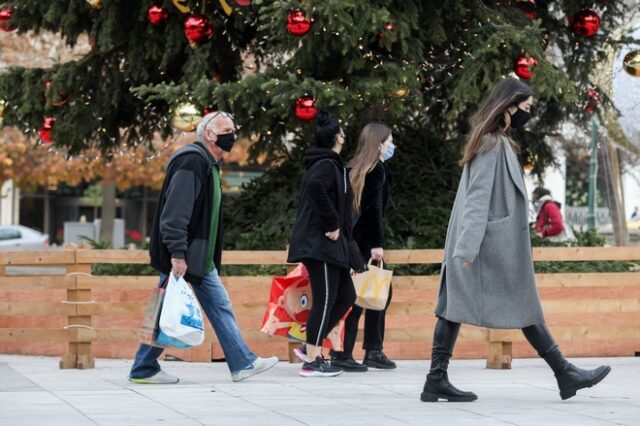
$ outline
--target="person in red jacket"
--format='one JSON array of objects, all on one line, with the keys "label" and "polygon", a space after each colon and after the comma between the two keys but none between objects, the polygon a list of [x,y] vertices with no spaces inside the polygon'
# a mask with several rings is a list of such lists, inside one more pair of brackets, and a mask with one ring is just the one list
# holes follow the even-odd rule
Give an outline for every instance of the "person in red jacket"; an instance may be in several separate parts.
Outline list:
[{"label": "person in red jacket", "polygon": [[536,221],[535,228],[538,235],[543,238],[556,236],[562,233],[565,229],[561,209],[560,211],[561,204],[553,199],[549,190],[542,187],[536,187],[532,194],[532,200],[536,209]]}]

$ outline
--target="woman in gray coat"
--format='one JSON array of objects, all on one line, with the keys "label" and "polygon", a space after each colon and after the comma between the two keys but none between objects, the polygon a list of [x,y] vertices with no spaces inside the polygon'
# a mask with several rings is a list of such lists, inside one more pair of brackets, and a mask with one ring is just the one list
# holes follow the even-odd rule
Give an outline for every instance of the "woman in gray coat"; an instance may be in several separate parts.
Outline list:
[{"label": "woman in gray coat", "polygon": [[602,380],[610,371],[610,367],[603,366],[593,370],[582,370],[572,365],[564,358],[547,329],[536,289],[528,223],[528,199],[522,171],[516,156],[517,146],[505,133],[509,127],[520,128],[529,120],[533,93],[527,85],[518,80],[509,78],[498,83],[471,119],[471,133],[461,161],[464,167],[448,226],[438,301],[435,312],[438,318],[434,332],[431,365],[421,397],[422,401],[436,402],[439,398],[451,401],[472,401],[478,398],[474,393],[459,390],[448,381],[447,370],[461,323],[492,328],[521,328],[526,338],[554,371],[562,399],[573,397],[578,389],[592,386]]}]

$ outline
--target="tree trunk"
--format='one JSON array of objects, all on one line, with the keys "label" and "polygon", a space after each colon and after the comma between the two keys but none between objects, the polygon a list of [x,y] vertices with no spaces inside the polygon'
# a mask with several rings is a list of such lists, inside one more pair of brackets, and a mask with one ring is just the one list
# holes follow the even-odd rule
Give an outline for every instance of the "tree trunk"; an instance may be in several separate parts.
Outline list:
[{"label": "tree trunk", "polygon": [[103,187],[103,193],[101,223],[99,241],[108,241],[112,244],[116,206],[116,188],[113,174],[114,172],[111,167],[107,166],[104,174],[102,183]]},{"label": "tree trunk", "polygon": [[43,233],[50,236],[51,235],[50,224],[51,220],[50,216],[51,214],[50,203],[50,198],[48,186],[44,186],[44,208],[43,229]]},{"label": "tree trunk", "polygon": [[146,186],[142,188],[142,203],[140,217],[140,224],[139,228],[142,236],[142,241],[144,242],[147,236],[147,190]]},{"label": "tree trunk", "polygon": [[609,186],[608,190],[611,195],[609,205],[616,246],[625,246],[628,240],[626,220],[622,182],[620,168],[620,163],[617,148],[610,143],[607,143],[605,148],[607,151],[607,170],[606,172],[609,176],[608,182]]}]

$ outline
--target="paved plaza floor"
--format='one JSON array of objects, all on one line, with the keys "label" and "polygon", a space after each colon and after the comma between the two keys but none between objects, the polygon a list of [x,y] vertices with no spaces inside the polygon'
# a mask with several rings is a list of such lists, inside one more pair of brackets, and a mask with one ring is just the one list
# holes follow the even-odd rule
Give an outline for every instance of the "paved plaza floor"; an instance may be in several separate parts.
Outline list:
[{"label": "paved plaza floor", "polygon": [[576,397],[566,401],[560,400],[553,375],[544,362],[538,359],[514,360],[512,370],[486,370],[482,360],[455,360],[451,362],[450,375],[454,384],[477,393],[480,400],[470,403],[423,403],[418,400],[429,361],[399,361],[397,370],[360,373],[345,373],[335,378],[303,378],[298,376],[299,364],[280,363],[270,371],[241,383],[232,383],[225,363],[194,363],[162,361],[163,369],[182,378],[177,385],[138,385],[126,381],[131,360],[96,360],[96,368],[87,370],[59,370],[57,358],[28,356],[0,355],[0,426],[29,425],[118,425],[240,425],[247,426],[260,425],[477,425],[640,425],[640,358],[593,358],[573,360],[576,365],[589,369],[606,363],[613,367],[612,373],[596,387],[580,391]]}]

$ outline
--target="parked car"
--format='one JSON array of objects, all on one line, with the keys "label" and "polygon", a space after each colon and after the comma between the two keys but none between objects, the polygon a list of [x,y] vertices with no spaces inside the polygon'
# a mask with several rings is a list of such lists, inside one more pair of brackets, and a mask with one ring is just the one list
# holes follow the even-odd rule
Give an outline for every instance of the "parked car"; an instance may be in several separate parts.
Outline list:
[{"label": "parked car", "polygon": [[0,225],[0,250],[6,251],[17,250],[35,250],[47,248],[49,247],[49,237],[37,231],[21,225]]}]

